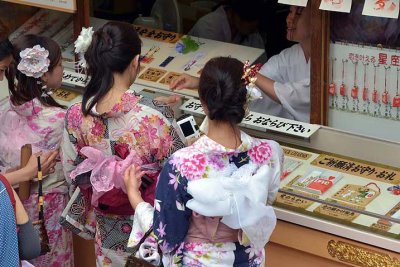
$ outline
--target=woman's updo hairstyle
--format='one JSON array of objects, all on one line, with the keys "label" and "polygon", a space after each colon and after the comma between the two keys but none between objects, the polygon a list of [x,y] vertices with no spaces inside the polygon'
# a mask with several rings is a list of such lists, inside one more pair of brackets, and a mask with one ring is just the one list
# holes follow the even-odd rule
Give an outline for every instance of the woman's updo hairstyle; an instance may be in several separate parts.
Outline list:
[{"label": "woman's updo hairstyle", "polygon": [[245,108],[247,93],[246,87],[242,78],[244,64],[237,59],[226,57],[217,57],[208,61],[204,67],[200,77],[199,86],[199,96],[201,101],[207,106],[209,119],[224,122],[229,122],[233,124],[237,124],[241,122],[245,115]]},{"label": "woman's updo hairstyle", "polygon": [[114,84],[113,73],[123,73],[135,57],[141,53],[141,41],[137,33],[132,25],[124,22],[113,21],[107,23],[93,34],[92,41],[84,56],[87,64],[87,73],[90,78],[83,96],[82,105],[82,110],[84,115],[88,115],[95,104],[104,97]]}]

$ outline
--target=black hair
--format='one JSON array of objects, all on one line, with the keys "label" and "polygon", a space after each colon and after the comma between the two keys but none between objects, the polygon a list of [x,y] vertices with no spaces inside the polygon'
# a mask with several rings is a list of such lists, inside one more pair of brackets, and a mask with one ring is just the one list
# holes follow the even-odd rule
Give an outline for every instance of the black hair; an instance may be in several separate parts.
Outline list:
[{"label": "black hair", "polygon": [[212,120],[231,123],[236,125],[242,121],[245,115],[245,109],[247,94],[246,87],[242,78],[244,64],[236,59],[228,57],[218,57],[210,60],[206,63],[201,74],[199,84],[199,95],[200,99],[206,106],[208,110],[208,117]]},{"label": "black hair", "polygon": [[260,20],[263,14],[264,10],[264,5],[262,0],[229,0],[228,5],[235,13],[237,13],[240,18],[245,21],[255,21]]},{"label": "black hair", "polygon": [[[56,102],[50,95],[42,96],[42,87],[40,78],[36,78],[27,76],[18,70],[17,66],[21,60],[20,56],[20,52],[25,49],[34,47],[35,45],[39,45],[49,51],[49,56],[50,64],[48,68],[48,72],[52,72],[53,70],[61,60],[61,50],[59,46],[55,41],[48,37],[31,34],[23,35],[16,40],[13,51],[14,64],[10,65],[8,73],[6,73],[11,99],[14,104],[19,105],[32,100],[32,99],[37,98],[44,106],[65,108],[65,107]],[[17,83],[14,83],[16,79]]]},{"label": "black hair", "polygon": [[1,33],[0,36],[0,60],[2,60],[9,56],[12,56],[13,48],[13,46],[9,40],[6,36],[1,36]]},{"label": "black hair", "polygon": [[123,73],[135,57],[141,53],[141,41],[137,33],[132,25],[124,22],[118,22],[115,21],[107,23],[93,34],[92,41],[84,56],[88,66],[87,73],[90,78],[83,95],[82,106],[82,111],[85,116],[89,114],[94,105],[105,96],[114,84],[113,73]]},{"label": "black hair", "polygon": [[9,56],[12,56],[13,48],[13,46],[11,42],[9,41],[8,36],[9,31],[7,27],[5,27],[0,21],[0,60],[2,60]]}]

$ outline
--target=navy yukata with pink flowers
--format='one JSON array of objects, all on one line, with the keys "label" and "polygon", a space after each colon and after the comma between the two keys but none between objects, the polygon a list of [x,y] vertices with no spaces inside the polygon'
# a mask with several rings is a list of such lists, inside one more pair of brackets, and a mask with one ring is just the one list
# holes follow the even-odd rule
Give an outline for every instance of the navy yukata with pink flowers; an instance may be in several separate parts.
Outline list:
[{"label": "navy yukata with pink flowers", "polygon": [[[265,178],[267,190],[267,205],[271,205],[277,194],[283,160],[283,151],[275,141],[256,139],[242,132],[241,136],[242,144],[236,149],[227,149],[206,136],[202,137],[193,144],[174,153],[166,163],[160,175],[156,191],[154,210],[147,203],[141,203],[137,208],[133,227],[128,246],[134,246],[150,227],[152,221],[154,234],[163,252],[164,264],[168,262],[166,266],[263,266],[265,260],[264,249],[256,249],[251,242],[246,244],[240,241],[234,242],[193,242],[187,239],[187,235],[193,221],[193,216],[199,216],[185,205],[193,198],[187,191],[189,182],[201,179],[212,179],[218,176],[223,176],[226,169],[231,167],[238,168],[248,164],[255,164],[259,166],[268,165],[274,175]],[[216,194],[218,189],[203,194]]]}]

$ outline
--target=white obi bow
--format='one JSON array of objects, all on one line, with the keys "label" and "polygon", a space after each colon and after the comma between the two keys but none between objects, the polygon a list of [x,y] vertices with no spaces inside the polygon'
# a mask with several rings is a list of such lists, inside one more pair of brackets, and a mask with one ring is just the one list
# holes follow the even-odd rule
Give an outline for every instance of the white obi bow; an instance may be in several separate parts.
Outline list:
[{"label": "white obi bow", "polygon": [[201,215],[210,217],[217,216],[223,217],[221,222],[233,229],[242,229],[252,244],[257,249],[262,249],[268,241],[276,224],[276,216],[272,207],[266,205],[270,180],[273,179],[274,171],[268,164],[258,168],[256,164],[251,163],[238,168],[229,176],[212,177],[188,182],[188,192],[194,198],[187,202],[187,207]]}]

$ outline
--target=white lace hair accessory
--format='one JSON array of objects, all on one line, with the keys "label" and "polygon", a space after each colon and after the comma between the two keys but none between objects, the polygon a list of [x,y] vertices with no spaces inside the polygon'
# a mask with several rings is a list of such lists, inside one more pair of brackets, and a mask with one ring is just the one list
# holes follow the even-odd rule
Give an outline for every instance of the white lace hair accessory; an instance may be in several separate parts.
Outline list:
[{"label": "white lace hair accessory", "polygon": [[83,68],[86,68],[86,61],[84,57],[84,55],[91,43],[93,34],[94,34],[93,27],[89,27],[89,28],[82,27],[81,33],[80,34],[77,39],[74,43],[75,49],[75,53],[78,54],[79,58],[77,65]]},{"label": "white lace hair accessory", "polygon": [[48,71],[48,67],[50,66],[49,51],[39,45],[35,45],[34,47],[25,49],[20,52],[20,61],[18,65],[17,64],[17,69],[22,73],[29,77],[39,78]]}]

